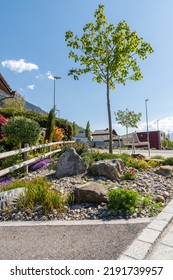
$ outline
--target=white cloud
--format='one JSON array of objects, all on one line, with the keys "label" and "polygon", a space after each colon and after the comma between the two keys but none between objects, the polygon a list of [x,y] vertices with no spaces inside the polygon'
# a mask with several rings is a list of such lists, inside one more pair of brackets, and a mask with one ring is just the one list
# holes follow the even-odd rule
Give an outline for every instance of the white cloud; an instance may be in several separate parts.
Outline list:
[{"label": "white cloud", "polygon": [[[173,117],[166,117],[166,118],[158,120],[149,121],[148,126],[150,131],[152,131],[153,129],[153,131],[158,129],[158,127],[160,131],[163,131],[167,133],[170,132],[172,133],[173,131]],[[146,122],[144,123],[139,124],[138,129],[141,131],[146,131],[147,127],[146,129]]]},{"label": "white cloud", "polygon": [[54,80],[54,78],[50,71],[48,71],[45,75],[49,78],[47,79]]},{"label": "white cloud", "polygon": [[44,77],[44,75],[40,73],[34,77],[37,79],[43,79]]},{"label": "white cloud", "polygon": [[8,68],[13,71],[19,73],[23,73],[21,72],[28,71],[37,70],[40,68],[35,64],[31,63],[27,63],[24,58],[19,60],[6,60],[1,62],[1,65],[4,67]]},{"label": "white cloud", "polygon": [[31,90],[34,90],[35,89],[35,85],[28,85],[27,88]]}]

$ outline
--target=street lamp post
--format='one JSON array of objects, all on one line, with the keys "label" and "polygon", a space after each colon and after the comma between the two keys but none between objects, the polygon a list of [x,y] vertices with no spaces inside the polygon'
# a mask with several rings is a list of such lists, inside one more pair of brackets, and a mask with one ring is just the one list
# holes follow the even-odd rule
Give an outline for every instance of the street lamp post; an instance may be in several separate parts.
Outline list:
[{"label": "street lamp post", "polygon": [[159,132],[159,121],[161,120],[157,120],[157,129]]},{"label": "street lamp post", "polygon": [[54,96],[53,103],[54,113],[55,111],[55,80],[60,79],[62,78],[58,76],[56,76],[52,77],[54,78]]},{"label": "street lamp post", "polygon": [[148,99],[146,99],[145,102],[146,113],[146,117],[147,131],[147,140],[149,144],[148,152],[149,158],[150,156],[150,146],[149,137],[149,133],[148,120],[148,114],[147,105]]}]

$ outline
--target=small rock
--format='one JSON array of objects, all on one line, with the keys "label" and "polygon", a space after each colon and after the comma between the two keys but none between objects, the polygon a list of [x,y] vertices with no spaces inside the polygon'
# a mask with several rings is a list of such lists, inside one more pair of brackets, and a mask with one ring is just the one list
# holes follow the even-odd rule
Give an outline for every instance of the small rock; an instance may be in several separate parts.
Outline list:
[{"label": "small rock", "polygon": [[156,202],[160,202],[164,203],[165,202],[165,198],[161,195],[158,195],[156,198]]}]

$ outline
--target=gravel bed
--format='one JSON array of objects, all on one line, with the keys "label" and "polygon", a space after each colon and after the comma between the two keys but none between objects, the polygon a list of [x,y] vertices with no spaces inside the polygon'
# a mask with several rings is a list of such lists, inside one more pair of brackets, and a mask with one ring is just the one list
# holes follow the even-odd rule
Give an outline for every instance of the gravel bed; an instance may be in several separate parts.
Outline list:
[{"label": "gravel bed", "polygon": [[[29,178],[32,179],[40,176],[48,178],[51,181],[53,189],[58,189],[62,193],[72,193],[75,187],[84,184],[89,181],[95,181],[103,185],[108,190],[114,188],[123,188],[135,190],[142,194],[149,194],[154,197],[155,197],[157,202],[162,202],[164,207],[173,197],[173,177],[167,177],[160,175],[156,174],[153,169],[148,169],[142,172],[138,171],[138,175],[136,179],[131,181],[124,180],[116,181],[112,181],[107,179],[103,177],[94,177],[86,173],[82,175],[57,179],[55,175],[55,171],[47,167],[41,169],[28,174],[25,178]],[[66,207],[63,213],[58,213],[55,209],[53,213],[47,215],[43,215],[42,206],[39,205],[35,207],[33,211],[18,211],[18,209],[14,208],[9,212],[0,210],[0,220],[3,221],[12,220],[19,221],[17,220],[30,221],[28,220],[43,221],[56,219],[64,220],[68,220],[99,219],[107,220],[111,219],[134,218],[140,217],[142,218],[151,216],[150,212],[146,209],[139,214],[135,212],[130,216],[125,215],[122,212],[116,213],[108,208],[107,204],[103,203],[100,205],[96,205],[88,203],[82,203],[76,204]]]}]

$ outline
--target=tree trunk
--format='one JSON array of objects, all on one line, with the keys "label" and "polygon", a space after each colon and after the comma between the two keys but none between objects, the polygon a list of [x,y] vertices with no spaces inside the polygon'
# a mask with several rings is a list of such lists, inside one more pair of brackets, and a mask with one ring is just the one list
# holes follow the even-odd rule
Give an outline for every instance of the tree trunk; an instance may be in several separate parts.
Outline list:
[{"label": "tree trunk", "polygon": [[112,143],[113,139],[112,134],[112,128],[111,113],[110,102],[110,98],[109,83],[109,79],[107,74],[107,105],[108,115],[109,131],[109,153],[113,153],[113,147]]}]

